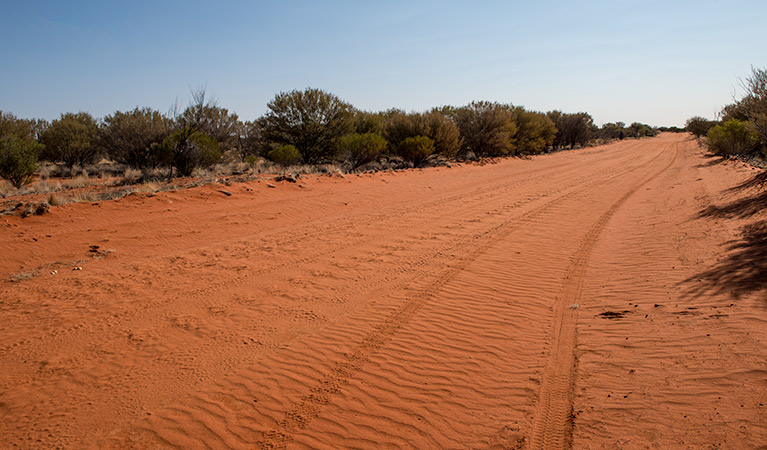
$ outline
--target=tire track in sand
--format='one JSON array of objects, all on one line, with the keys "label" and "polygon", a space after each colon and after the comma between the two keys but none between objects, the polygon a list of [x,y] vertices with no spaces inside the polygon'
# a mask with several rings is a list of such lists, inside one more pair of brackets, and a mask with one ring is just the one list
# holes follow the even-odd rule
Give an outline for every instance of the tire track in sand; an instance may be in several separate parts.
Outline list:
[{"label": "tire track in sand", "polygon": [[576,339],[577,305],[580,298],[583,276],[592,250],[609,220],[620,207],[636,192],[643,186],[659,176],[673,165],[678,155],[678,148],[675,147],[672,159],[664,168],[637,184],[622,196],[605,211],[588,231],[572,258],[564,279],[564,283],[554,305],[554,340],[549,358],[543,374],[538,403],[535,414],[529,448],[533,450],[545,450],[568,449],[572,448],[573,406],[573,389],[576,378],[577,361],[575,355]]},{"label": "tire track in sand", "polygon": [[[293,440],[292,432],[305,427],[318,415],[324,406],[330,403],[331,397],[341,389],[355,374],[377,349],[381,348],[397,330],[408,323],[411,317],[449,281],[516,227],[530,221],[533,217],[589,188],[614,180],[649,164],[659,158],[660,153],[642,165],[617,172],[606,178],[590,183],[584,183],[581,188],[568,192],[513,219],[473,237],[478,241],[472,250],[457,263],[417,293],[405,304],[373,328],[353,350],[345,354],[322,379],[317,382],[301,399],[290,406],[276,427],[265,433],[263,438],[255,443],[258,449],[284,449]],[[592,228],[579,249],[577,256],[585,252],[585,261],[591,246],[588,242],[595,242],[599,233],[614,211],[634,192],[647,182],[667,169],[667,166],[662,171],[637,185],[610,208]],[[570,270],[567,279],[574,279]]]}]

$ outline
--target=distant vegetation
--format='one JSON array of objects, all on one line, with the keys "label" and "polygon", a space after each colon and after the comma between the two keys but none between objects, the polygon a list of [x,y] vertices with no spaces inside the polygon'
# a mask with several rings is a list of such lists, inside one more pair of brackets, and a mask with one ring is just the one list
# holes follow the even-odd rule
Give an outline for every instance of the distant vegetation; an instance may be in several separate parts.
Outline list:
[{"label": "distant vegetation", "polygon": [[714,121],[699,117],[691,117],[686,124],[686,129],[695,136],[714,154],[725,157],[738,157],[747,159],[760,158],[767,158],[767,70],[752,67],[752,74],[740,83],[744,92],[743,96],[731,104],[725,106],[719,114],[719,119]]},{"label": "distant vegetation", "polygon": [[[18,188],[29,182],[39,170],[42,175],[83,176],[88,166],[100,160],[121,171],[126,183],[186,177],[223,163],[240,168],[257,166],[262,160],[278,166],[340,164],[347,171],[376,167],[382,161],[398,167],[419,167],[434,161],[460,160],[531,155],[576,148],[617,139],[654,136],[659,130],[644,124],[609,123],[597,128],[589,113],[539,112],[508,104],[476,101],[461,107],[445,106],[424,112],[407,112],[395,109],[378,112],[361,111],[330,93],[317,89],[308,89],[278,93],[268,104],[267,114],[253,121],[245,121],[207,97],[204,88],[193,92],[189,104],[183,109],[175,107],[167,115],[147,107],[115,112],[98,120],[87,112],[67,113],[52,121],[19,118],[8,112],[0,112],[0,175]],[[727,127],[725,137],[734,131]]]}]

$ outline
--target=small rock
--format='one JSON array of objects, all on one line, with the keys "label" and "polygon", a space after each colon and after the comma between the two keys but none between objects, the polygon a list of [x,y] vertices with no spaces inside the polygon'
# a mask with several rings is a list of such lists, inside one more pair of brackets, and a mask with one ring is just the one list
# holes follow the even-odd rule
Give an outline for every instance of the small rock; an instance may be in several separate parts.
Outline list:
[{"label": "small rock", "polygon": [[56,275],[58,273],[57,270],[54,270],[49,273],[52,275]]},{"label": "small rock", "polygon": [[231,196],[232,194],[231,192],[224,190],[219,190],[219,192],[227,196]]},{"label": "small rock", "polygon": [[82,267],[78,266],[76,266],[71,270],[75,271],[79,271],[83,270]]},{"label": "small rock", "polygon": [[571,307],[570,308],[574,310],[579,308],[579,305],[577,304],[573,304],[569,306]]},{"label": "small rock", "polygon": [[267,183],[266,186],[270,188],[275,188],[277,187],[273,184]]}]

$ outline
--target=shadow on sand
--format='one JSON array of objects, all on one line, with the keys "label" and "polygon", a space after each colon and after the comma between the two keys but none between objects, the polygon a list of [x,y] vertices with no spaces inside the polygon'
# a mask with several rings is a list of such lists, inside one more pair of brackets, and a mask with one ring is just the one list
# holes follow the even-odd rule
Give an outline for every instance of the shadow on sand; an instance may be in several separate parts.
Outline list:
[{"label": "shadow on sand", "polygon": [[[767,220],[759,220],[751,223],[741,228],[739,238],[726,242],[723,247],[724,258],[708,269],[687,279],[683,284],[688,285],[687,295],[695,296],[730,293],[736,298],[755,292],[764,291],[767,287]],[[699,213],[699,218],[742,219],[751,217],[767,208],[767,190],[761,189],[753,195],[739,199],[721,206],[710,206]],[[761,173],[731,190],[740,190],[763,185],[766,175]],[[767,307],[767,296],[762,306]]]}]

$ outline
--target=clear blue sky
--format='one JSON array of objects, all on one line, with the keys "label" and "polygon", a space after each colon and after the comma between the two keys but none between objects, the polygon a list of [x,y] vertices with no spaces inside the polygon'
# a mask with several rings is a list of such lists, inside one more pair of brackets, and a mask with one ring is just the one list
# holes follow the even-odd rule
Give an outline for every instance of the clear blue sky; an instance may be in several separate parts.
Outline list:
[{"label": "clear blue sky", "polygon": [[137,106],[149,106],[166,112],[176,99],[187,101],[190,89],[204,85],[220,104],[248,121],[265,113],[267,103],[277,92],[314,86],[333,93],[363,110],[381,110],[393,107],[419,111],[446,104],[461,105],[476,99],[509,102],[536,110],[588,111],[598,124],[614,121],[638,121],[655,125],[682,125],[692,114],[712,117],[735,93],[739,77],[749,76],[751,65],[767,68],[767,1],[494,1],[267,1],[56,1],[5,1],[0,5],[0,58],[0,108],[22,117],[56,118],[62,112],[86,110],[98,117]]}]

